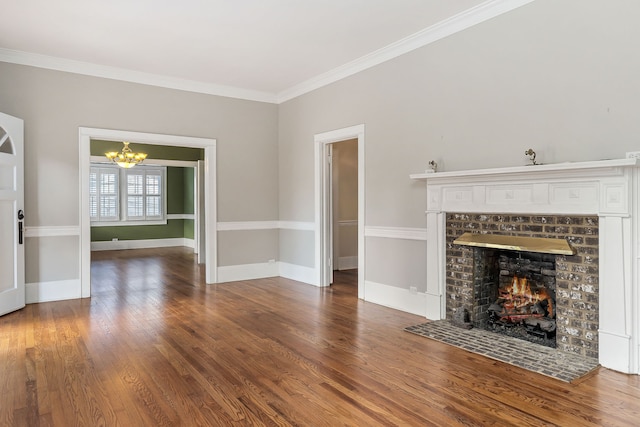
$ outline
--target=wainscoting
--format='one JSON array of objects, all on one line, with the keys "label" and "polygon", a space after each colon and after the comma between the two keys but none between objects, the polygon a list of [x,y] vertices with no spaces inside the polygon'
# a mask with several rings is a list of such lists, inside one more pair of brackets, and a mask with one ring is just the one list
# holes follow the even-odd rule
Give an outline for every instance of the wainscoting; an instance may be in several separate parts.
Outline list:
[{"label": "wainscoting", "polygon": [[[366,280],[364,300],[406,312],[426,316],[425,291],[419,287],[425,282],[418,278],[409,283],[399,282],[391,277],[379,277],[374,274]],[[316,268],[282,261],[265,259],[265,262],[220,266],[217,270],[219,283],[263,278],[280,277],[315,285],[317,277]],[[78,276],[79,273],[74,271],[70,276],[54,280],[37,281],[26,284],[27,303],[81,298],[81,281]],[[365,230],[365,243],[378,247],[390,245],[375,241],[380,239],[393,241],[402,245],[412,245],[426,240],[426,229],[421,228],[367,226]],[[311,231],[315,230],[315,222],[281,221],[265,221],[219,222],[217,226],[218,231],[265,230],[273,229]],[[190,239],[149,239],[151,240],[94,242],[91,246],[92,250],[116,250],[182,246],[193,248],[195,243]],[[64,226],[62,227],[27,227],[26,238],[80,236],[80,229],[76,226]],[[388,265],[390,276],[398,276],[397,271],[407,271],[406,265],[413,251],[411,246],[407,246],[397,260]],[[338,269],[346,269],[357,268],[357,257],[346,257],[338,260]],[[371,265],[365,263],[365,270],[358,273],[366,275]]]}]

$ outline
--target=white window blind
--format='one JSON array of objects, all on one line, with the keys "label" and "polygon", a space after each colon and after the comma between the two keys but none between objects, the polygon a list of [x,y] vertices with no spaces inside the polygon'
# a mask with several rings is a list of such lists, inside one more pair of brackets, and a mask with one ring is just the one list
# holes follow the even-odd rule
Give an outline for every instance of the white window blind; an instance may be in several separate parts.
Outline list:
[{"label": "white window blind", "polygon": [[143,174],[135,174],[127,173],[127,219],[134,220],[144,219],[143,210],[143,187],[142,183],[144,176]]},{"label": "white window blind", "polygon": [[161,217],[163,214],[162,193],[163,194],[162,176],[155,171],[146,174],[146,189],[145,193],[146,209],[146,216],[149,218],[154,218]]},{"label": "white window blind", "polygon": [[117,170],[107,167],[92,167],[90,171],[89,187],[90,217],[92,221],[117,221],[120,219],[119,212],[119,175]]},{"label": "white window blind", "polygon": [[166,167],[143,166],[139,165],[130,169],[123,169],[116,166],[106,165],[95,165],[90,168],[89,187],[90,218],[94,224],[115,225],[140,224],[146,222],[152,222],[156,224],[160,221],[166,221],[166,171]]}]

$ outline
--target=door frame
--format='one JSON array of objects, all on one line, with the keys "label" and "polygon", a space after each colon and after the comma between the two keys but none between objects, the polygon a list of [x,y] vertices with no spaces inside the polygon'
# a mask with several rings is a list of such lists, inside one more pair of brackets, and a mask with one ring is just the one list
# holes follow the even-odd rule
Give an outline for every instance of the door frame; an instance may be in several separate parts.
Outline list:
[{"label": "door frame", "polygon": [[315,173],[315,253],[316,281],[318,286],[329,286],[333,268],[328,260],[332,251],[331,245],[331,212],[327,212],[330,202],[331,183],[327,181],[330,177],[328,153],[330,144],[353,139],[357,139],[358,149],[358,298],[365,299],[364,277],[365,255],[364,235],[365,219],[365,125],[361,124],[345,128],[338,129],[314,135]]},{"label": "door frame", "polygon": [[91,296],[91,279],[90,275],[91,247],[89,201],[90,143],[92,139],[115,141],[127,141],[137,143],[197,148],[204,149],[204,204],[205,224],[205,279],[207,284],[217,283],[217,206],[216,183],[216,139],[159,134],[97,128],[79,127],[79,133],[80,229],[80,246],[81,260],[80,264],[81,296],[85,298]]}]

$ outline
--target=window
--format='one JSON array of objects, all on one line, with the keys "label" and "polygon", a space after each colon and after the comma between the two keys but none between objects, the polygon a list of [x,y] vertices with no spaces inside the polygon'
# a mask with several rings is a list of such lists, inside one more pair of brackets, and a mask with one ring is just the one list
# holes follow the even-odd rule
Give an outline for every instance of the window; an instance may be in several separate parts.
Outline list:
[{"label": "window", "polygon": [[92,167],[90,172],[89,187],[90,217],[92,221],[118,221],[120,217],[119,212],[118,194],[119,180],[118,172],[115,168]]},{"label": "window", "polygon": [[122,169],[117,166],[93,164],[90,170],[89,189],[90,217],[93,225],[129,225],[152,224],[166,224],[166,168],[155,166],[139,166],[129,169]]}]

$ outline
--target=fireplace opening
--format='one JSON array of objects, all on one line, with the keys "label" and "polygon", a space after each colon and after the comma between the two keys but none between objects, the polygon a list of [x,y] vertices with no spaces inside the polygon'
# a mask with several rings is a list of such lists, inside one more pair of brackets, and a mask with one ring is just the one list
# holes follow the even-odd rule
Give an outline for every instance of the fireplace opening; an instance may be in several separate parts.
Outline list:
[{"label": "fireplace opening", "polygon": [[472,325],[476,327],[554,348],[556,347],[556,310],[555,255],[549,254],[475,247],[474,252],[474,286],[472,302]]}]

